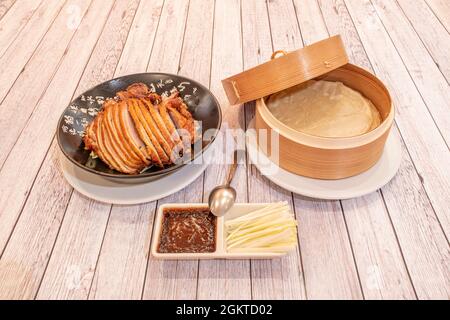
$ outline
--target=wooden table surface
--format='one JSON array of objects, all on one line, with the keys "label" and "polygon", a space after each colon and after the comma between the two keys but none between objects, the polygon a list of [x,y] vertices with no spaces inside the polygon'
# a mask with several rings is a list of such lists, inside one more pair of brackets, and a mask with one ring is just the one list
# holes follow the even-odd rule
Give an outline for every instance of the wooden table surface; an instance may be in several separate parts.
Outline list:
[{"label": "wooden table surface", "polygon": [[[446,0],[175,0],[0,0],[0,298],[41,299],[315,299],[319,298],[344,299],[450,299],[450,150],[450,1]],[[298,250],[284,258],[268,261],[248,260],[226,261],[156,261],[149,254],[154,212],[160,204],[170,202],[203,202],[212,188],[224,180],[226,165],[214,165],[186,189],[162,200],[142,205],[129,206],[109,205],[90,200],[72,189],[62,176],[54,133],[60,113],[73,98],[92,86],[111,78],[130,73],[160,71],[191,77],[208,86],[220,101],[225,123],[234,128],[245,128],[254,113],[253,102],[241,107],[229,107],[219,80],[266,61],[274,50],[293,50],[334,34],[341,34],[352,62],[373,72],[388,85],[397,110],[394,134],[401,140],[403,160],[397,176],[382,189],[364,197],[342,201],[313,200],[283,190],[267,180],[252,166],[241,166],[234,181],[240,202],[288,201],[295,212],[298,222]]]}]

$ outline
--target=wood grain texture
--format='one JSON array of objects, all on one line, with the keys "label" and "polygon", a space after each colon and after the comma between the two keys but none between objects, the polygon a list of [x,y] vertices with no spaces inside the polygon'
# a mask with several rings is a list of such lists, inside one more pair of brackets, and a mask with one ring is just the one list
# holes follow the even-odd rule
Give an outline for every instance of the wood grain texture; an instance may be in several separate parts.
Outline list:
[{"label": "wood grain texture", "polygon": [[[251,263],[252,299],[306,299],[300,253],[298,249],[284,258],[267,261],[259,260],[253,260]],[[259,1],[242,1],[242,23],[244,70],[269,60],[273,51],[269,21],[266,3]],[[247,169],[249,202],[267,202],[288,201],[293,211],[292,193],[277,186],[261,175],[254,165],[248,165]],[[255,115],[254,103],[246,103],[245,108],[246,125]]]},{"label": "wood grain texture", "polygon": [[[440,263],[436,265],[431,261],[446,261],[446,254],[440,249],[430,251],[429,243],[437,242],[445,249],[444,239],[442,232],[433,233],[439,228],[439,223],[433,218],[434,212],[407,149],[396,127],[394,127],[392,133],[396,135],[402,142],[403,161],[395,178],[381,190],[392,221],[397,238],[416,292],[419,298],[425,297],[431,292],[436,292],[436,282],[446,283],[442,277],[444,268]],[[320,1],[321,8],[330,33],[343,33],[349,55],[354,63],[367,66],[371,70],[371,64],[366,54],[345,4],[342,0],[336,0],[332,2],[326,1]],[[422,241],[414,243],[414,249],[408,245],[411,237]],[[427,277],[417,270],[424,270],[433,276]],[[401,186],[407,187],[402,192],[398,191]],[[372,274],[377,275],[377,270]],[[397,118],[403,115],[397,114]],[[376,265],[380,267],[381,263]]]},{"label": "wood grain texture", "polygon": [[[40,192],[31,192],[10,240],[0,259],[0,299],[34,299],[52,251],[53,245],[59,230],[72,190],[62,176],[62,172],[58,168],[60,163],[53,163],[50,167],[57,170],[41,170],[34,183],[34,189]],[[59,149],[56,143],[52,143],[47,161],[58,162]],[[51,190],[51,192],[45,192],[41,190]]]},{"label": "wood grain texture", "polygon": [[[375,192],[367,196],[346,200],[341,202],[352,248],[358,270],[363,292],[366,299],[415,299],[415,294],[399,247],[381,193]],[[328,36],[328,29],[323,18],[322,10],[317,1],[303,0],[294,1],[297,9],[297,15],[301,31],[306,43],[314,42]],[[352,49],[348,51],[353,63],[360,65],[369,65],[367,58],[364,54],[364,50],[358,41],[349,40],[357,38],[349,38],[349,34],[355,32],[351,19],[342,19],[346,16],[341,15],[340,22],[346,32],[344,42]],[[336,15],[338,8],[331,8],[331,2],[327,0],[325,10],[327,17]],[[333,9],[333,13],[328,11]]]},{"label": "wood grain texture", "polygon": [[2,56],[9,46],[14,40],[16,36],[22,29],[25,26],[41,3],[43,1],[37,0],[17,0],[11,8],[5,13],[3,17],[0,21],[0,57]]},{"label": "wood grain texture", "polygon": [[[396,123],[408,147],[409,152],[418,172],[423,178],[423,184],[448,239],[450,232],[450,216],[447,205],[450,201],[450,182],[446,173],[450,164],[450,154],[445,143],[421,97],[409,75],[403,63],[370,2],[352,1],[345,1],[366,50],[369,58],[378,62],[372,64],[375,72],[391,89],[391,93],[394,103],[397,107],[397,114]],[[369,17],[361,20],[362,16]]]},{"label": "wood grain texture", "polygon": [[[91,297],[97,296],[101,299],[105,293],[102,291],[103,283],[104,268],[100,269],[100,274],[95,273],[100,250],[102,243],[106,237],[105,232],[111,209],[111,205],[102,205],[92,216],[84,217],[75,211],[67,211],[63,227],[66,223],[72,225],[69,227],[70,233],[61,235],[55,244],[55,248],[62,247],[69,245],[74,248],[74,255],[67,255],[63,252],[56,252],[52,257],[56,262],[49,261],[49,269],[52,265],[63,266],[69,270],[72,265],[76,265],[83,280],[83,284],[74,288],[68,288],[60,277],[48,277],[43,280],[41,289],[38,298],[58,298],[63,296],[73,298],[87,298],[91,287],[93,287],[92,281],[95,275],[95,287]],[[119,59],[138,5],[138,1],[117,1],[113,7],[103,32],[97,43],[75,94],[80,94],[89,87],[113,77]],[[90,237],[89,249],[84,257],[75,254],[76,250],[84,251],[85,242],[75,242],[71,235],[85,232],[84,223],[91,224],[97,233],[105,236],[100,237]],[[95,201],[86,199],[78,193],[74,193],[69,204],[76,203],[80,210],[88,211],[96,205]],[[113,282],[109,281],[110,285],[122,289],[124,294],[134,295],[139,293],[140,288],[129,287],[124,283]],[[146,218],[142,215],[139,216],[139,212],[134,213],[138,216],[137,220]],[[119,273],[121,269],[116,266],[115,270]],[[114,228],[110,232],[114,233]],[[55,290],[59,293],[54,294]],[[129,276],[138,276],[139,274]]]},{"label": "wood grain texture", "polygon": [[[138,206],[113,206],[106,229],[97,264],[89,299],[140,299],[143,289],[150,244],[152,223],[156,202]],[[141,1],[138,6],[119,61],[114,76],[116,77],[131,72],[143,72],[147,65],[153,46],[153,38],[157,31],[157,27],[161,12],[163,1]],[[132,50],[138,48],[139,47],[143,50]],[[146,44],[145,47],[139,44]]]},{"label": "wood grain texture", "polygon": [[155,210],[155,202],[139,206],[113,206],[106,230],[105,235],[97,264],[93,281],[89,296],[89,299],[140,299],[142,294],[142,289],[146,268],[146,264],[149,254],[150,239],[152,222]]},{"label": "wood grain texture", "polygon": [[[450,163],[447,139],[449,2],[445,0],[396,1],[320,0],[242,0],[186,0],[68,0],[64,2],[24,0],[0,0],[0,140],[0,299],[68,299],[244,299],[338,298],[343,299],[450,299],[449,190],[447,168]],[[266,61],[274,49],[293,50],[329,36],[341,33],[351,62],[373,72],[388,85],[398,111],[392,133],[400,139],[403,157],[400,168],[394,179],[380,190],[364,197],[342,201],[319,201],[292,194],[268,181],[253,165],[242,164],[232,185],[238,189],[238,201],[287,201],[295,211],[299,226],[299,250],[281,259],[269,261],[156,261],[149,254],[154,212],[164,202],[204,202],[212,187],[223,182],[229,165],[215,165],[185,189],[159,201],[137,206],[110,206],[85,198],[72,189],[64,180],[59,164],[59,152],[54,136],[54,127],[61,111],[74,95],[115,76],[148,70],[176,73],[195,79],[211,88],[220,101],[224,117],[224,127],[245,129],[254,114],[254,103],[229,107],[220,82],[221,79]]]},{"label": "wood grain texture", "polygon": [[450,60],[448,57],[448,52],[450,52],[450,36],[429,7],[424,1],[402,0],[398,0],[398,3],[414,29],[417,33],[439,69],[446,78],[447,82],[450,82]]},{"label": "wood grain texture", "polygon": [[[181,54],[179,59],[178,74],[191,78],[198,81],[206,86],[209,86],[211,55],[212,34],[214,15],[214,1],[204,0],[190,0],[189,7],[186,23]],[[148,263],[146,280],[143,295],[143,299],[195,299],[197,295],[197,287],[198,261],[164,261],[156,260],[150,256]],[[170,196],[158,201],[158,206],[167,203],[199,203],[203,201],[203,175],[202,175],[184,189]],[[177,70],[169,70],[169,72],[177,73]],[[197,18],[202,15],[202,19]]]},{"label": "wood grain texture", "polygon": [[37,295],[36,299],[86,299],[89,294],[97,260],[109,215],[111,207],[110,205],[92,201],[84,196],[79,195],[71,197],[60,231],[59,236],[55,244],[48,266]]},{"label": "wood grain texture", "polygon": [[14,4],[16,0],[1,0],[0,3],[0,19],[2,19],[4,15],[5,15]]},{"label": "wood grain texture", "polygon": [[65,2],[58,0],[44,1],[41,6],[37,8],[36,12],[33,14],[28,22],[10,45],[1,56],[0,61],[0,100],[1,102],[20,73],[38,45],[63,6]]},{"label": "wood grain texture", "polygon": [[[299,224],[298,228],[300,249],[302,255],[306,292],[308,299],[329,299],[341,297],[345,299],[354,298],[361,299],[362,295],[354,262],[342,211],[338,201],[317,201],[294,195],[294,207]],[[296,9],[292,3],[281,1],[270,1],[269,6],[269,14],[271,25],[273,45],[275,49],[280,48],[290,51],[303,46],[303,41],[297,19]],[[329,258],[326,264],[317,254],[318,249],[325,252],[333,252],[333,255],[325,255]],[[316,228],[313,232],[312,227]]]},{"label": "wood grain texture", "polygon": [[[0,116],[0,129],[2,142],[0,145],[0,169],[8,156],[37,104],[42,98],[44,92],[48,87],[54,76],[56,70],[60,64],[75,32],[76,28],[67,28],[67,14],[65,11],[68,7],[78,5],[80,18],[82,18],[90,5],[91,0],[73,0],[67,2],[43,40],[38,47],[29,61],[24,67],[19,76],[10,90],[3,90],[4,94],[8,93],[1,105],[2,112]],[[38,73],[40,81],[35,81],[35,77]],[[32,84],[27,86],[24,91],[23,83]],[[17,112],[16,106],[21,105],[20,112]],[[11,127],[11,123],[16,124]]]},{"label": "wood grain texture", "polygon": [[[90,39],[86,33],[87,28],[92,27],[93,36],[100,32],[101,25],[97,26],[90,21],[83,23],[83,28],[78,33],[78,40],[74,42],[64,59],[64,69],[58,73],[58,77],[54,77],[47,91],[43,94],[44,88],[40,87],[40,82],[36,83],[27,90],[20,87],[12,88],[16,91],[8,95],[12,98],[3,106],[4,114],[8,114],[19,121],[18,127],[14,127],[16,130],[8,130],[8,136],[11,131],[21,134],[10,152],[1,153],[1,158],[6,159],[0,171],[0,217],[3,221],[0,225],[0,248],[3,250],[8,238],[24,204],[35,177],[44,158],[52,139],[59,112],[48,112],[58,106],[60,111],[69,101],[78,80],[74,78],[66,79],[67,72],[74,71],[74,76],[80,75],[84,67],[82,57],[78,52],[84,46],[88,47]],[[21,104],[21,110],[26,114],[28,108],[34,108],[40,95],[42,95],[36,108],[41,111],[33,113],[32,118],[28,119],[26,128],[21,131],[20,122],[21,112],[13,112],[14,107]],[[46,74],[38,67],[39,60],[35,61],[29,71],[40,72],[41,70],[44,83]],[[30,79],[34,79],[34,73],[24,72],[22,81],[27,84]],[[22,157],[27,150],[33,150],[34,157]],[[0,123],[12,129],[11,123],[15,121],[7,122],[0,118]],[[54,24],[55,28],[64,29],[65,18],[61,20],[64,25]],[[4,146],[3,142],[7,143],[7,138],[2,134],[2,142],[0,149]],[[85,1],[83,9],[87,10],[90,1]],[[52,46],[57,50],[56,45],[48,42],[48,46]],[[16,178],[18,174],[18,168],[20,168],[20,179]],[[83,52],[86,59],[90,52]],[[21,101],[29,101],[29,104],[22,104]],[[71,33],[66,30],[60,33]],[[40,57],[44,60],[44,53]],[[49,52],[44,52],[47,57]],[[72,81],[73,86],[69,87]]]},{"label": "wood grain texture", "polygon": [[[67,185],[60,171],[59,160],[59,150],[54,139],[52,146],[41,167],[35,183],[34,189],[26,191],[22,196],[30,195],[27,202],[32,208],[25,206],[20,219],[17,224],[15,233],[16,237],[12,237],[1,261],[19,261],[23,267],[22,272],[27,274],[19,277],[21,281],[14,293],[13,297],[34,298],[38,289],[47,264],[70,197],[71,188],[66,189]],[[79,30],[72,43],[73,49],[67,52],[66,61],[61,65],[67,68],[60,69],[54,79],[62,78],[66,71],[72,71],[80,77],[90,55],[80,56],[77,50],[81,50],[80,47],[86,46],[92,50],[109,13],[100,14],[101,6],[93,6],[91,15],[87,17],[82,23]],[[64,94],[67,100],[61,103],[61,107],[68,103],[78,81],[72,84],[68,83],[67,92],[53,88],[53,94]],[[31,254],[17,248],[34,246],[39,245]],[[41,120],[37,122],[29,122],[32,128],[42,124],[46,122]],[[111,17],[117,20],[113,23],[120,23],[113,11]],[[52,122],[51,126],[55,126],[57,118],[47,120]],[[52,129],[47,136],[52,137],[54,132]],[[73,65],[74,69],[70,70],[66,65]],[[49,102],[47,108],[54,107]],[[80,61],[80,66],[73,62]],[[45,148],[44,141],[40,148]],[[31,170],[27,167],[22,169]],[[96,18],[98,22],[93,23]],[[31,188],[31,181],[30,185],[26,188]],[[51,210],[47,208],[52,205]],[[90,31],[91,35],[87,38]],[[51,178],[51,182],[47,181]]]},{"label": "wood grain texture", "polygon": [[[435,123],[446,142],[449,146],[450,134],[450,118],[447,111],[450,110],[450,87],[447,81],[429,54],[426,48],[420,40],[399,6],[396,2],[385,2],[378,0],[373,0],[372,4],[385,28],[389,30],[389,36],[394,44],[397,51],[401,57],[401,59],[408,70],[409,74],[422,97]],[[450,37],[449,35],[444,42],[450,45]]]},{"label": "wood grain texture", "polygon": [[450,32],[450,3],[446,0],[426,0],[426,1],[429,6],[433,11],[436,16],[440,21],[445,28],[446,28],[447,32]]},{"label": "wood grain texture", "polygon": [[157,50],[152,50],[149,62],[147,68],[147,72],[162,72],[166,71],[170,73],[176,73],[178,68],[181,51],[185,29],[187,13],[189,5],[189,1],[183,1],[181,2],[169,0],[165,2],[158,27],[158,32],[155,39],[154,46]]},{"label": "wood grain texture", "polygon": [[133,23],[129,32],[126,45],[123,49],[122,56],[117,67],[115,74],[117,76],[142,72],[146,69],[152,50],[156,33],[158,28],[158,24],[160,19],[161,11],[164,2],[163,0],[147,1],[140,1]]},{"label": "wood grain texture", "polygon": [[[215,4],[215,15],[213,36],[211,82],[211,90],[218,100],[222,110],[223,120],[221,132],[225,132],[226,128],[245,128],[244,111],[240,106],[229,106],[225,93],[221,85],[221,80],[243,70],[240,10],[240,1],[236,0],[231,1],[217,0]],[[220,260],[218,261],[199,261],[199,273],[197,299],[251,299],[250,261],[246,260],[226,261]],[[228,166],[223,164],[210,164],[205,173],[204,198],[206,200],[213,187],[224,183]],[[246,169],[241,164],[237,169],[232,185],[237,190],[237,202],[247,202],[247,186]],[[220,157],[226,157],[231,164],[233,139],[228,139],[228,149],[225,143],[218,148],[222,153],[216,155]]]}]

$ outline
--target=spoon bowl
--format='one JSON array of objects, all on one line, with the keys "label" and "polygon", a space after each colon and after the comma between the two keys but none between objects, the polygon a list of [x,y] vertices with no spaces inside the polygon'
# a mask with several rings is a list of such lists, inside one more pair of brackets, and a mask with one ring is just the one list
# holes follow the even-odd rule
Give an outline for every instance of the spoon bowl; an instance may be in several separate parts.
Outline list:
[{"label": "spoon bowl", "polygon": [[224,186],[219,186],[214,188],[211,192],[209,196],[208,203],[210,210],[215,216],[222,216],[226,214],[231,208],[234,205],[236,197],[236,193],[235,189],[226,185],[222,185]]},{"label": "spoon bowl", "polygon": [[236,171],[238,163],[238,152],[237,149],[234,153],[234,157],[232,165],[230,167],[227,178],[226,183],[223,185],[218,186],[213,189],[210,194],[208,200],[209,209],[214,215],[219,217],[225,215],[231,208],[234,205],[236,197],[236,190],[232,187],[230,185]]}]

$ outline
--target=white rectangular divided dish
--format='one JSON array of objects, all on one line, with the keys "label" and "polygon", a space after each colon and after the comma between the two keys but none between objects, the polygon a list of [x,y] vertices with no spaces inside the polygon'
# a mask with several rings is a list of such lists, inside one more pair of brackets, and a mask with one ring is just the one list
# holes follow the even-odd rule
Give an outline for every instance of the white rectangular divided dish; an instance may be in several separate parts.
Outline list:
[{"label": "white rectangular divided dish", "polygon": [[224,223],[228,219],[236,218],[255,210],[260,209],[268,205],[267,203],[240,203],[235,204],[228,214],[224,217],[217,217],[216,224],[216,251],[207,253],[161,253],[157,252],[158,246],[160,240],[164,209],[171,208],[206,208],[207,204],[202,203],[174,204],[165,204],[160,206],[156,214],[154,232],[151,247],[151,252],[152,256],[158,259],[178,259],[182,260],[191,259],[270,259],[280,257],[286,254],[277,252],[271,253],[245,253],[241,252],[237,253],[228,253],[226,250],[226,245],[225,241],[226,237]]}]

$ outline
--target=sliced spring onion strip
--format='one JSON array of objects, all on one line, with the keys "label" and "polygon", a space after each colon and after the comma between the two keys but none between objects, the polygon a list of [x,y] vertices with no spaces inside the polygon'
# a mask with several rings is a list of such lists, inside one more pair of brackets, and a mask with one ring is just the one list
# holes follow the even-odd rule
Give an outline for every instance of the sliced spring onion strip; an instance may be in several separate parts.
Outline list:
[{"label": "sliced spring onion strip", "polygon": [[289,205],[285,202],[281,202],[268,205],[265,207],[251,212],[239,217],[225,221],[225,226],[227,234],[226,240],[227,250],[230,252],[261,252],[284,253],[294,249],[297,245],[297,223],[290,209]]}]

